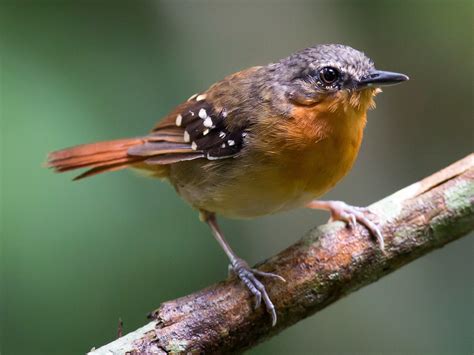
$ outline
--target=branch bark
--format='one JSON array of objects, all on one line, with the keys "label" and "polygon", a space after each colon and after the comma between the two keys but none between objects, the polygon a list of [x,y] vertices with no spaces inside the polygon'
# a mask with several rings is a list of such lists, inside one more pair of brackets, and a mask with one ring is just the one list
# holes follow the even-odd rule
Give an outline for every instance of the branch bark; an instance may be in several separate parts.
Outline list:
[{"label": "branch bark", "polygon": [[190,295],[164,303],[150,315],[154,320],[145,326],[90,353],[94,355],[103,354],[160,354],[178,352],[241,352],[274,335],[293,324],[311,315],[348,294],[399,268],[407,263],[468,233],[474,229],[474,153],[458,162],[369,206],[375,221],[380,226],[386,241],[386,253],[381,252],[374,241],[361,226],[355,232],[347,228],[340,221],[314,228],[296,243],[258,266],[260,270],[276,273],[284,277],[288,282],[264,280],[278,312],[278,324],[272,328],[270,318],[262,306],[258,311],[253,309],[253,300],[244,286],[235,278],[226,280]]}]

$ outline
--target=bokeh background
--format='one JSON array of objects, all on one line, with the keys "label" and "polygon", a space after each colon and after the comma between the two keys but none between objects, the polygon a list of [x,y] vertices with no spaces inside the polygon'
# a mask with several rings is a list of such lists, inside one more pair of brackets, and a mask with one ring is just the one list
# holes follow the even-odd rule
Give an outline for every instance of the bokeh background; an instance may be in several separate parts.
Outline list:
[{"label": "bokeh background", "polygon": [[[367,52],[381,69],[404,72],[413,79],[404,85],[386,89],[377,101],[378,109],[370,113],[364,144],[354,170],[327,197],[364,206],[441,168],[473,151],[473,1],[463,1],[204,1],[1,1],[0,5],[1,61],[1,192],[1,273],[0,296],[1,354],[80,354],[115,339],[118,317],[123,318],[126,332],[146,323],[145,315],[163,301],[200,289],[227,276],[227,260],[205,226],[168,185],[126,171],[100,176],[73,184],[72,175],[56,175],[41,167],[47,152],[75,144],[138,135],[148,131],[156,121],[176,105],[227,74],[249,66],[269,63],[297,50],[318,43],[344,43]],[[251,354],[362,353],[472,354],[473,339],[473,236],[456,242],[417,261],[346,298],[250,351]],[[237,253],[254,264],[293,243],[311,227],[328,219],[326,213],[301,210],[251,221],[223,221],[223,227]]]}]

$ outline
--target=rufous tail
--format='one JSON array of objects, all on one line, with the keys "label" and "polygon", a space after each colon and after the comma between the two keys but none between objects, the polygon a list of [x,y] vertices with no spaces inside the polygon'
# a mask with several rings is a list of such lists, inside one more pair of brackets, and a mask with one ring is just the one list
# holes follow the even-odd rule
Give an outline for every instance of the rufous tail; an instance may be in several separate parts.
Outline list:
[{"label": "rufous tail", "polygon": [[86,171],[73,179],[76,180],[97,174],[105,172],[120,170],[128,167],[133,164],[144,160],[147,157],[137,156],[131,156],[126,152],[131,148],[145,144],[143,138],[130,138],[128,139],[123,139],[100,142],[76,146],[53,152],[48,155],[46,166],[52,168],[57,172],[63,172],[80,168],[90,168]]}]

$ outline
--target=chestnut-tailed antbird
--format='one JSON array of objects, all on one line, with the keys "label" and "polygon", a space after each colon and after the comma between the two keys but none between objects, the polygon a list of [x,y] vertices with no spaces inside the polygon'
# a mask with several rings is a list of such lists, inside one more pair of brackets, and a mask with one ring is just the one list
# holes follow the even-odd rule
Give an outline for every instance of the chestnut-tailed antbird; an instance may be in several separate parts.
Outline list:
[{"label": "chestnut-tailed antbird", "polygon": [[363,53],[348,46],[336,44],[325,44],[304,49],[274,63],[252,67],[230,75],[177,106],[148,133],[141,136],[81,145],[54,152],[49,155],[47,165],[59,173],[80,168],[89,168],[75,179],[80,179],[101,173],[129,168],[144,171],[150,176],[167,181],[173,185],[179,195],[200,213],[200,219],[208,224],[214,236],[230,260],[230,267],[256,298],[256,307],[260,306],[262,299],[275,325],[277,318],[275,308],[261,279],[267,277],[285,280],[278,275],[252,268],[231,249],[217,223],[216,215],[232,218],[253,218],[302,207],[330,211],[331,219],[344,221],[351,227],[360,222],[377,238],[380,249],[384,247],[383,238],[375,223],[368,218],[365,209],[351,206],[341,201],[321,201],[316,199],[329,190],[346,175],[353,165],[360,148],[368,110],[374,107],[374,97],[381,91],[380,87],[399,83],[408,80],[407,75],[375,69],[374,62]]}]

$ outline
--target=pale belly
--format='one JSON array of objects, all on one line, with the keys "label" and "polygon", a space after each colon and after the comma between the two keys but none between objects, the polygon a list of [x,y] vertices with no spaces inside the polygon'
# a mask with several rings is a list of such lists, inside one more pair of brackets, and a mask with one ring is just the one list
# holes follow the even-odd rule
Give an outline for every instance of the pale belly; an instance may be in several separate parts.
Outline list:
[{"label": "pale belly", "polygon": [[179,181],[175,186],[182,197],[198,209],[202,209],[232,218],[252,218],[297,208],[303,207],[312,200],[320,196],[332,188],[350,169],[356,157],[359,146],[348,141],[346,144],[328,139],[316,144],[313,149],[284,154],[285,158],[279,157],[261,159],[251,156],[217,162],[206,162],[201,165],[187,163],[181,164],[173,169],[171,176],[173,181]]}]

